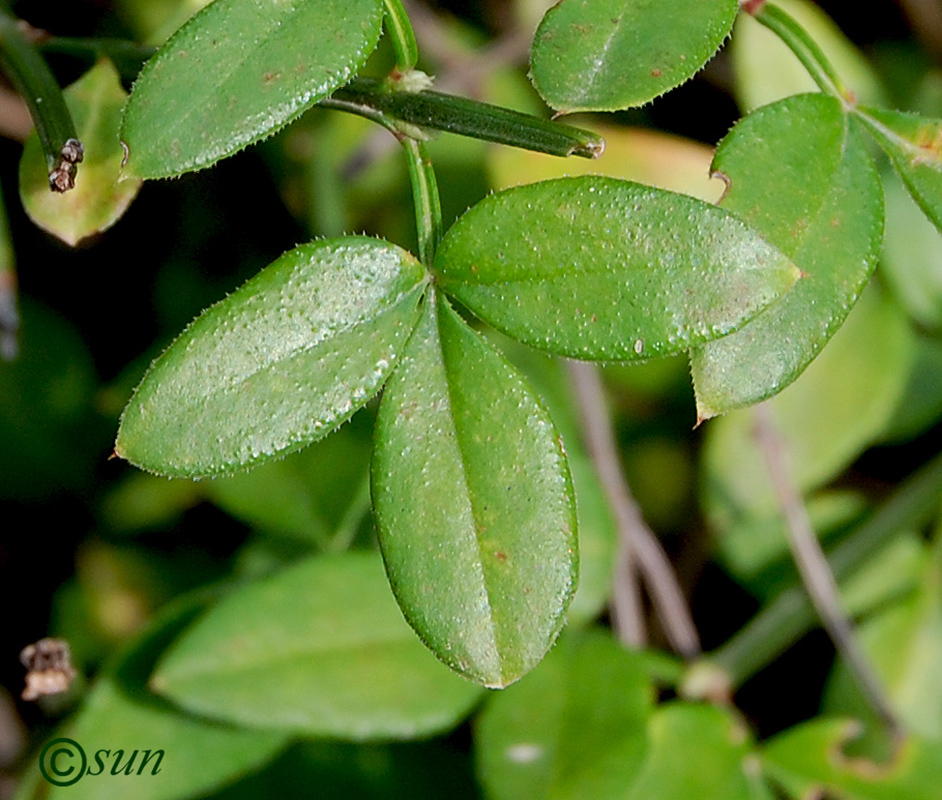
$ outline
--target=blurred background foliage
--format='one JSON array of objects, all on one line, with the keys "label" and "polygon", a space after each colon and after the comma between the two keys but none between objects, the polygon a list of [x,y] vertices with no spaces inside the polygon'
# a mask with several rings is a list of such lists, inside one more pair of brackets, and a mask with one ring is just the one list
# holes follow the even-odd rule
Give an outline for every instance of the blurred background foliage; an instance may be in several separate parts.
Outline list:
[{"label": "blurred background foliage", "polygon": [[[274,572],[308,554],[374,546],[367,477],[374,402],[336,434],[294,456],[241,476],[204,482],[170,481],[146,475],[109,457],[120,411],[149,361],[199,312],[297,243],[343,232],[368,232],[414,250],[415,234],[406,165],[391,136],[359,118],[315,108],[277,135],[205,172],[148,184],[114,228],[71,249],[31,223],[18,200],[18,164],[29,122],[7,88],[0,95],[0,181],[8,218],[0,247],[3,275],[16,274],[21,321],[17,357],[0,362],[0,587],[5,612],[0,663],[0,797],[11,797],[17,774],[37,778],[27,759],[78,700],[103,664],[175,599],[197,587],[236,584]],[[804,376],[774,402],[813,521],[828,546],[836,545],[942,447],[942,242],[883,162],[887,182],[887,237],[877,277],[843,329]],[[608,365],[604,372],[626,475],[647,520],[661,537],[689,597],[706,651],[722,646],[766,602],[797,581],[778,513],[752,445],[750,412],[737,412],[694,429],[695,411],[687,363],[681,358],[633,366]],[[602,133],[609,146],[600,162],[576,163],[444,135],[431,143],[447,224],[491,190],[558,175],[598,171],[717,200],[723,185],[708,175],[713,146],[743,112],[812,86],[796,61],[750,19],[738,22],[731,44],[691,82],[640,110],[572,120]],[[208,797],[311,796],[360,798],[518,796],[500,776],[498,737],[513,727],[514,709],[493,703],[477,721],[423,741],[355,743],[303,737],[286,749],[270,745],[265,768]],[[842,588],[865,642],[908,725],[942,749],[942,604],[935,518],[897,529]],[[811,30],[862,99],[942,117],[942,17],[936,4],[905,0],[860,4],[851,0],[781,1]],[[547,0],[445,0],[412,5],[425,70],[437,76],[438,88],[547,116],[526,78],[527,47]],[[823,710],[866,717],[866,708],[821,631],[812,631],[738,689],[736,704],[760,739],[779,733]],[[51,0],[13,3],[13,12],[56,35],[122,38],[156,44],[200,6],[199,0]],[[583,585],[572,614],[576,623],[605,622],[614,545],[610,516],[589,464],[572,446],[583,528]],[[45,634],[68,638],[81,679],[70,695],[38,705],[18,701],[24,675],[16,654]],[[567,441],[579,442],[579,424],[560,364],[502,340],[502,346],[544,394]],[[590,680],[604,680],[569,640],[512,695],[526,709],[527,682],[552,687],[565,657]],[[657,712],[665,731],[730,728],[732,719],[668,706]],[[50,54],[49,61],[63,86],[76,81],[90,65],[71,56]],[[384,42],[365,70],[381,77],[391,68],[394,56]],[[794,792],[800,785],[782,752],[779,779]],[[605,648],[591,636],[579,648]],[[663,643],[652,615],[653,645]]]}]

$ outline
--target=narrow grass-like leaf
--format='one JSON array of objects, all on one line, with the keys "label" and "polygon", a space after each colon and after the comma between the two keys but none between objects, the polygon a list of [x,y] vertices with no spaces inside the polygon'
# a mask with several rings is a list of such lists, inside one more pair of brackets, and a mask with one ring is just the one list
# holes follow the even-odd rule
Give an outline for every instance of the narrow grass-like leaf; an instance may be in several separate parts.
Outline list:
[{"label": "narrow grass-like leaf", "polygon": [[611,178],[587,176],[551,180],[503,191],[475,205],[446,233],[434,262],[440,286],[485,321],[513,338],[549,352],[590,360],[638,359],[672,354],[733,331],[788,291],[800,274],[790,260],[737,219],[711,205],[686,196]]},{"label": "narrow grass-like leaf", "polygon": [[873,108],[857,108],[857,117],[885,150],[914,198],[934,225],[942,231],[942,120],[925,118],[919,114]]},{"label": "narrow grass-like leaf", "polygon": [[737,214],[793,260],[805,274],[788,296],[734,334],[696,349],[691,356],[699,419],[763,400],[784,388],[802,372],[841,325],[868,280],[879,255],[884,223],[883,193],[879,176],[857,130],[836,99],[820,94],[796,96],[765,107],[744,118],[721,143],[714,160],[714,169],[728,177],[730,188],[721,206]]},{"label": "narrow grass-like leaf", "polygon": [[205,167],[274,132],[349,80],[375,47],[380,35],[384,8],[382,0],[215,0],[180,28],[145,67],[134,86],[123,123],[123,137],[130,150],[127,172],[139,178],[164,178]]},{"label": "narrow grass-like leaf", "polygon": [[116,454],[147,470],[172,476],[197,477],[228,473],[298,449],[326,435],[366,403],[386,380],[413,328],[427,275],[412,255],[389,243],[363,237],[350,237],[303,245],[285,254],[227,298],[203,312],[153,365],[124,411],[116,443]]},{"label": "narrow grass-like leaf", "polygon": [[738,9],[737,0],[677,0],[668,4],[657,0],[563,0],[547,12],[535,36],[531,59],[533,84],[549,105],[562,111],[597,110],[611,111],[644,104],[689,79],[714,55],[730,32]]},{"label": "narrow grass-like leaf", "polygon": [[465,716],[481,694],[479,688],[448,671],[428,653],[405,623],[391,595],[378,553],[360,553],[314,558],[236,592],[215,607],[174,645],[150,682],[154,689],[195,713],[245,726],[355,739],[413,738],[447,729]]},{"label": "narrow grass-like leaf", "polygon": [[569,471],[560,440],[548,414],[518,373],[453,311],[443,298],[429,305],[385,391],[378,416],[372,471],[373,500],[388,576],[404,614],[428,646],[449,666],[481,684],[500,688],[518,679],[541,660],[561,629],[577,576],[576,514]]},{"label": "narrow grass-like leaf", "polygon": [[141,182],[135,179],[119,180],[123,155],[119,139],[120,115],[127,95],[121,87],[119,75],[110,61],[102,61],[64,91],[65,100],[75,122],[78,135],[84,146],[84,159],[73,190],[65,193],[49,192],[48,171],[39,138],[34,132],[26,141],[21,159],[19,176],[20,194],[26,212],[37,225],[73,247],[83,239],[107,229],[121,217],[138,192]]}]

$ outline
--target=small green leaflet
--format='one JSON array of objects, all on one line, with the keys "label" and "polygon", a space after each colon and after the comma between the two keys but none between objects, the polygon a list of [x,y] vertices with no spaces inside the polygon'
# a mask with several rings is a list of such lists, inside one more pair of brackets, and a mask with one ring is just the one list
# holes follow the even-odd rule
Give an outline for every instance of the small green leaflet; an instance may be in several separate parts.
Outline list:
[{"label": "small green leaflet", "polygon": [[786,293],[801,274],[791,261],[733,215],[694,198],[622,180],[595,176],[548,180],[499,192],[474,206],[446,233],[433,264],[442,290],[459,300],[477,316],[513,338],[548,352],[588,360],[626,360],[668,355],[732,332]]},{"label": "small green leaflet", "polygon": [[179,477],[198,477],[229,473],[292,452],[326,435],[364,405],[384,384],[412,330],[427,279],[424,269],[410,254],[389,243],[364,237],[348,237],[303,245],[283,255],[230,296],[203,312],[153,365],[123,413],[115,453],[150,472]]},{"label": "small green leaflet", "polygon": [[401,361],[385,389],[377,422],[372,469],[373,503],[388,576],[403,613],[426,644],[448,665],[476,682],[501,688],[520,678],[543,658],[562,626],[577,580],[576,513],[570,474],[560,439],[545,409],[514,368],[442,300],[431,297]]},{"label": "small green leaflet", "polygon": [[204,168],[273,133],[348,81],[362,65],[379,41],[383,16],[383,0],[215,0],[182,26],[146,65],[134,86],[123,120],[122,137],[129,147],[128,173],[139,178],[162,178]]}]

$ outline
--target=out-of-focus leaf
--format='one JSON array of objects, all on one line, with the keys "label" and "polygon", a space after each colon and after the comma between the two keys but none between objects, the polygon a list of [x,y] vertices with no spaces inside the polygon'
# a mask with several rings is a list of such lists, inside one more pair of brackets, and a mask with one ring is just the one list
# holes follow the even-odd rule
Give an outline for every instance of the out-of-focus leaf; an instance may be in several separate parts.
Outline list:
[{"label": "out-of-focus leaf", "polygon": [[609,635],[595,631],[567,637],[527,680],[491,698],[479,721],[476,733],[477,769],[489,796],[499,800],[526,800],[537,797],[604,800],[625,797],[648,752],[647,722],[652,710],[653,686],[639,654],[626,651]]},{"label": "out-of-focus leaf", "polygon": [[858,724],[846,720],[827,718],[816,718],[775,737],[763,749],[763,764],[768,773],[794,797],[807,797],[824,790],[843,800],[937,800],[939,788],[942,784],[942,750],[936,741],[910,735],[903,741],[890,763],[875,763],[843,755],[843,748],[859,731]]},{"label": "out-of-focus leaf", "polygon": [[294,451],[326,435],[364,405],[377,391],[391,371],[412,330],[427,279],[423,268],[410,254],[391,244],[361,236],[305,244],[282,256],[224,300],[204,311],[152,366],[123,413],[115,453],[150,471],[171,476],[196,477],[228,473]]},{"label": "out-of-focus leaf", "polygon": [[691,78],[717,51],[731,30],[738,8],[736,0],[680,0],[667,4],[649,0],[563,0],[547,12],[536,33],[531,53],[531,76],[535,87],[550,106],[563,111],[596,110],[610,111],[644,104]]},{"label": "out-of-focus leaf", "polygon": [[[934,740],[942,739],[942,684],[939,680],[942,669],[942,550],[937,545],[934,552],[927,559],[923,547],[918,548],[922,557],[918,563],[921,572],[918,589],[900,602],[873,616],[858,627],[858,637],[878,673],[888,697],[908,730]],[[871,717],[868,704],[860,695],[855,680],[840,661],[829,682],[827,708],[832,712]],[[885,572],[890,567],[882,558],[878,571]]]},{"label": "out-of-focus leaf", "polygon": [[914,339],[915,347],[910,370],[909,378],[896,410],[884,431],[881,440],[885,443],[905,442],[915,438],[932,426],[942,417],[942,342],[932,337],[916,335]]},{"label": "out-of-focus leaf", "polygon": [[856,108],[856,116],[886,151],[910,192],[923,211],[938,229],[942,230],[942,120],[926,118],[918,114],[874,108]]},{"label": "out-of-focus leaf", "polygon": [[112,529],[124,532],[134,532],[162,527],[168,525],[185,511],[198,503],[205,494],[205,487],[197,483],[185,481],[174,481],[140,472],[133,472],[112,488],[105,498],[102,508],[103,518]]},{"label": "out-of-focus leaf", "polygon": [[942,238],[936,228],[921,212],[899,180],[894,176],[886,175],[883,180],[886,199],[886,231],[880,271],[898,300],[917,323],[930,329],[942,328]]},{"label": "out-of-focus leaf", "polygon": [[360,552],[314,558],[233,593],[209,612],[177,642],[159,666],[150,684],[155,690],[198,714],[247,726],[354,739],[412,738],[447,729],[467,714],[482,690],[452,674],[430,655],[405,623],[391,596],[378,554]]},{"label": "out-of-focus leaf", "polygon": [[147,64],[135,84],[123,119],[122,136],[130,151],[126,172],[139,178],[168,177],[207,166],[272,133],[348,81],[379,42],[383,12],[383,0],[319,0],[315,2],[282,2],[278,0],[215,0],[185,23]]},{"label": "out-of-focus leaf", "polygon": [[647,758],[629,792],[613,796],[637,800],[772,800],[772,793],[764,786],[748,729],[728,711],[711,705],[696,705],[676,702],[663,706],[652,716],[649,726],[650,750]]},{"label": "out-of-focus leaf", "polygon": [[725,186],[720,179],[709,175],[713,151],[710,147],[678,136],[650,129],[618,127],[600,124],[592,118],[580,119],[572,122],[603,137],[606,143],[604,156],[595,162],[582,159],[563,159],[517,148],[491,148],[488,152],[488,166],[493,188],[502,189],[552,178],[593,174],[625,179],[692,196],[713,204],[721,197]]},{"label": "out-of-focus leaf", "polygon": [[119,220],[138,192],[141,182],[136,179],[119,180],[123,153],[119,138],[120,113],[127,96],[121,86],[119,76],[110,61],[101,61],[80,79],[65,90],[64,96],[84,149],[84,157],[78,170],[74,189],[64,193],[50,192],[47,163],[35,130],[24,145],[19,174],[20,193],[24,207],[34,223],[73,247],[84,239],[107,229]]},{"label": "out-of-focus leaf", "polygon": [[836,98],[820,94],[796,96],[759,110],[743,119],[719,145],[713,168],[729,177],[730,187],[721,207],[738,214],[797,264],[805,275],[784,299],[732,335],[697,349],[692,353],[692,370],[696,393],[698,416],[701,420],[772,396],[793,381],[812,361],[841,324],[868,280],[879,255],[884,223],[882,186],[869,154]]},{"label": "out-of-focus leaf", "polygon": [[[818,91],[817,85],[791,50],[773,33],[744,12],[737,18],[730,44],[730,52],[735,73],[735,91],[740,107],[746,112],[795,94]],[[806,30],[861,102],[880,104],[884,99],[884,92],[879,79],[865,57],[818,5],[808,0],[774,0]]]},{"label": "out-of-focus leaf", "polygon": [[[900,310],[873,287],[865,293],[841,330],[801,378],[769,403],[774,422],[784,442],[794,480],[803,493],[811,490],[834,478],[869,445],[880,437],[894,412],[906,384],[913,347],[911,330]],[[720,531],[743,515],[767,515],[777,504],[764,460],[755,442],[753,412],[743,408],[710,423],[704,456],[705,484],[708,513]]]},{"label": "out-of-focus leaf", "polygon": [[442,290],[454,296],[482,319],[513,338],[546,351],[591,360],[646,358],[673,353],[731,332],[786,293],[800,275],[792,262],[734,217],[700,200],[624,181],[590,176],[546,181],[496,193],[473,207],[445,234],[434,264]]},{"label": "out-of-focus leaf", "polygon": [[[198,602],[184,601],[154,623],[96,682],[82,709],[62,733],[82,745],[91,771],[69,787],[53,788],[43,780],[42,785],[52,798],[77,798],[83,800],[126,800],[133,780],[133,796],[142,800],[174,800],[208,793],[259,768],[286,744],[286,736],[281,732],[243,730],[216,724],[182,713],[145,688],[154,661],[198,610]],[[137,750],[131,773],[109,774],[120,750],[122,772]],[[94,758],[100,750],[105,772],[100,775],[93,774],[99,767]],[[60,758],[63,767],[77,763],[77,759]],[[137,774],[149,752],[149,759],[141,774]],[[30,771],[40,772],[36,764]]]},{"label": "out-of-focus leaf", "polygon": [[569,470],[559,436],[546,410],[515,369],[459,318],[443,298],[430,303],[384,393],[377,422],[372,470],[373,501],[387,573],[404,614],[428,646],[450,667],[487,686],[502,687],[520,678],[541,660],[561,629],[577,580],[576,513]]}]

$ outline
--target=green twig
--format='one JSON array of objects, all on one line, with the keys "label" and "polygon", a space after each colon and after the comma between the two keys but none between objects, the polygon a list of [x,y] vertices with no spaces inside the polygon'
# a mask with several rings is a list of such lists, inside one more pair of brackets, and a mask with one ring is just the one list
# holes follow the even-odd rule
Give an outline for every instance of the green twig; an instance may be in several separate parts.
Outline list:
[{"label": "green twig", "polygon": [[73,188],[76,166],[82,159],[83,149],[77,137],[75,127],[61,90],[45,61],[23,35],[15,18],[0,9],[0,67],[26,102],[35,125],[46,158],[51,191],[63,192]]},{"label": "green twig", "polygon": [[396,53],[397,68],[400,72],[405,73],[415,68],[418,58],[418,49],[414,32],[409,18],[400,0],[384,0],[385,6],[385,25]]},{"label": "green twig", "polygon": [[575,155],[595,159],[604,151],[604,140],[588,131],[473,100],[431,91],[410,92],[394,90],[375,80],[358,78],[336,92],[329,98],[321,102],[322,106],[337,108],[366,116],[408,136],[430,138],[433,131],[443,131],[559,156]]},{"label": "green twig", "polygon": [[753,15],[755,19],[773,32],[784,42],[800,61],[823,92],[836,97],[846,105],[853,105],[856,101],[854,94],[846,86],[820,47],[795,19],[778,6],[765,2],[751,2],[743,5],[744,10]]},{"label": "green twig", "polygon": [[415,207],[418,240],[419,258],[428,267],[433,263],[437,247],[442,235],[443,227],[442,213],[437,183],[431,161],[424,143],[405,136],[401,141],[406,151]]},{"label": "green twig", "polygon": [[[724,674],[728,687],[735,689],[774,660],[816,625],[815,614],[802,587],[794,586],[780,594],[733,637],[718,649],[705,657],[704,662]],[[882,506],[871,519],[862,525],[831,553],[828,560],[832,571],[840,582],[856,571],[901,529],[925,524],[937,512],[942,491],[942,454],[913,474]]]},{"label": "green twig", "polygon": [[91,65],[104,57],[111,60],[124,80],[130,81],[136,78],[144,64],[156,51],[155,47],[138,44],[128,40],[112,38],[80,38],[52,36],[42,33],[35,44],[42,53],[53,53],[71,56]]}]

